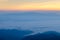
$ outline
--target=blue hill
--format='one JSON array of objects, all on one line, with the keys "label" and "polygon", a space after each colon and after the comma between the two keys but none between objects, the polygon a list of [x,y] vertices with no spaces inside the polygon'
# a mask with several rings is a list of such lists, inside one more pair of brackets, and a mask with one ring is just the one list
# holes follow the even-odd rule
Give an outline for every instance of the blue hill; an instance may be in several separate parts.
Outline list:
[{"label": "blue hill", "polygon": [[60,40],[60,33],[53,31],[47,31],[49,32],[40,33],[33,35],[28,36],[23,38],[22,40]]},{"label": "blue hill", "polygon": [[12,30],[0,29],[0,40],[22,40],[20,39],[24,37],[22,36],[32,33],[32,31],[26,30],[18,30],[14,29]]}]

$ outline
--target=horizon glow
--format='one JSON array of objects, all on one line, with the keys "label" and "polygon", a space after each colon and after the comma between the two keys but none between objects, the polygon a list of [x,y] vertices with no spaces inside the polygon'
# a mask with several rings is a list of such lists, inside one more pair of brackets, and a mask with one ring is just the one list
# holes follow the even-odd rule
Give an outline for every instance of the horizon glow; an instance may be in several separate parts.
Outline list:
[{"label": "horizon glow", "polygon": [[60,0],[0,0],[0,10],[60,10]]}]

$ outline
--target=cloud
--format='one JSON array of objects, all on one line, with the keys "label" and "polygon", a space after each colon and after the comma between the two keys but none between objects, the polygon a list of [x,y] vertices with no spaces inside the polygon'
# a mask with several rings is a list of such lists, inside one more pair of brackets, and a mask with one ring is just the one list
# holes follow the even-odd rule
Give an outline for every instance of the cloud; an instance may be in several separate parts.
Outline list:
[{"label": "cloud", "polygon": [[7,0],[0,0],[0,2],[5,2],[9,0]]},{"label": "cloud", "polygon": [[10,2],[22,2],[20,3],[25,2],[43,2],[54,1],[60,1],[60,0],[7,0]]},{"label": "cloud", "polygon": [[8,0],[8,4],[9,4],[13,5],[11,4],[16,5],[22,5],[28,3],[41,3],[52,2],[60,2],[60,0]]},{"label": "cloud", "polygon": [[[41,0],[10,0],[8,1],[20,2],[35,2],[40,1],[41,3]],[[45,0],[43,0],[43,1],[44,1]]]}]

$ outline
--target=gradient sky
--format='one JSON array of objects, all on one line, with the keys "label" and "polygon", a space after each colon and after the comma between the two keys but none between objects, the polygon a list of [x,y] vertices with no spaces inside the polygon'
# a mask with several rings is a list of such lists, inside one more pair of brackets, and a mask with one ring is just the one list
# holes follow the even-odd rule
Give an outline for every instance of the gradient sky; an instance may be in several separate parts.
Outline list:
[{"label": "gradient sky", "polygon": [[60,0],[0,0],[0,10],[60,10]]}]

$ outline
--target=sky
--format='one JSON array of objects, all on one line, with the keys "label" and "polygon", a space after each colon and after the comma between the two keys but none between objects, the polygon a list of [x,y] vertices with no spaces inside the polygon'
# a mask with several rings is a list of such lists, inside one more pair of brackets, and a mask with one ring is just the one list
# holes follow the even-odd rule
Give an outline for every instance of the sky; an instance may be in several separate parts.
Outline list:
[{"label": "sky", "polygon": [[0,0],[0,10],[60,10],[60,0]]}]

